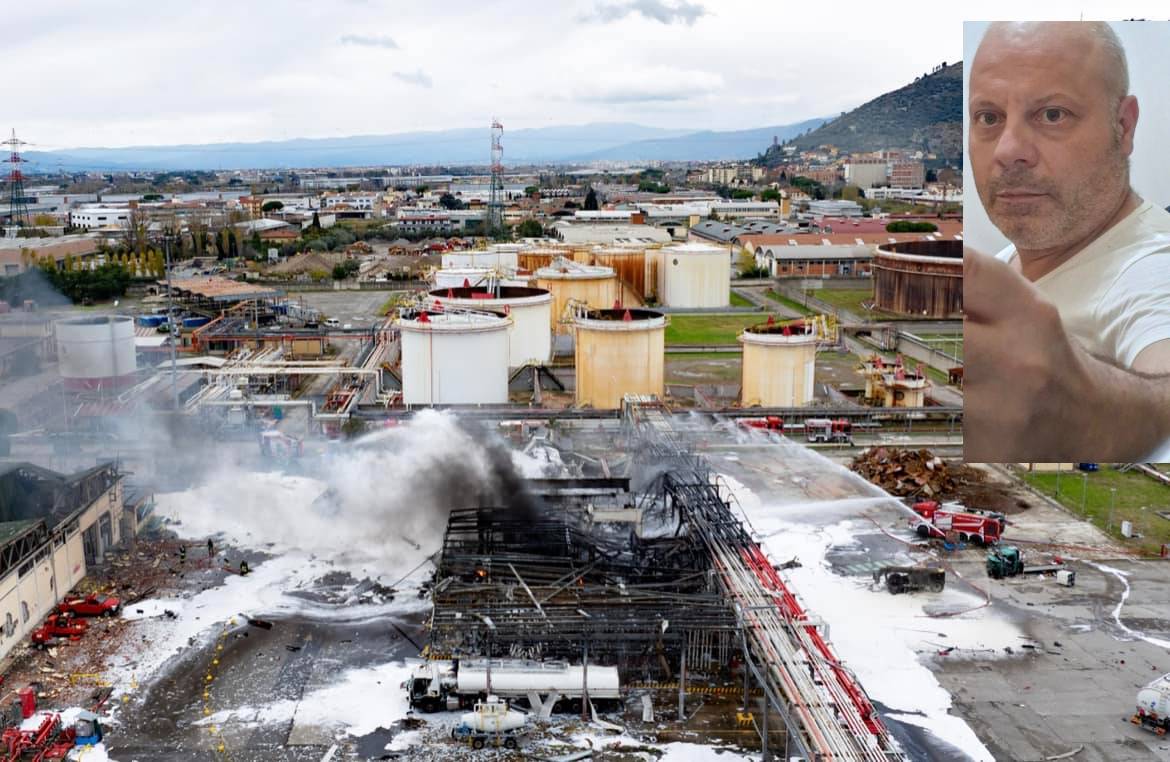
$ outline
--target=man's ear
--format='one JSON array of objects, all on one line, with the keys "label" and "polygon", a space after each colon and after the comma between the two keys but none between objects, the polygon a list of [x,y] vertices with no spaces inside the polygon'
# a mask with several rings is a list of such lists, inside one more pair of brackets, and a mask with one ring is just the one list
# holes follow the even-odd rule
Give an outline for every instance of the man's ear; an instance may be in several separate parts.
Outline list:
[{"label": "man's ear", "polygon": [[1136,96],[1127,94],[1119,103],[1116,117],[1120,126],[1121,148],[1124,156],[1130,156],[1132,152],[1134,143],[1134,137],[1139,116],[1139,108]]}]

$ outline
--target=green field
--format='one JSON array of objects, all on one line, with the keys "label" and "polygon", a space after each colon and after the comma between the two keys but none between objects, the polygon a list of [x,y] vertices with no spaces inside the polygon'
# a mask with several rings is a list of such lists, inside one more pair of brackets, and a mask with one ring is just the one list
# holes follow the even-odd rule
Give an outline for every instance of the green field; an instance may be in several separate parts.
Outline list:
[{"label": "green field", "polygon": [[961,334],[957,335],[939,334],[927,334],[913,333],[917,336],[928,343],[934,348],[953,355],[962,361],[963,355],[963,344]]},{"label": "green field", "polygon": [[729,297],[731,307],[751,307],[755,306],[752,302],[734,291],[731,291]]},{"label": "green field", "polygon": [[798,302],[778,293],[769,288],[765,293],[766,297],[771,300],[785,306],[801,315],[809,315],[814,314],[814,311],[809,309]]},{"label": "green field", "polygon": [[722,345],[735,344],[737,337],[745,327],[766,321],[769,313],[747,313],[731,315],[722,314],[704,315],[671,315],[670,324],[666,329],[665,340],[667,345]]},{"label": "green field", "polygon": [[[1157,555],[1162,543],[1170,543],[1170,520],[1157,516],[1156,511],[1170,511],[1170,486],[1161,484],[1136,471],[1123,473],[1103,465],[1098,472],[1064,472],[1059,475],[1060,495],[1056,496],[1057,473],[1023,473],[1022,478],[1032,487],[1056,499],[1073,513],[1086,516],[1093,523],[1119,539],[1121,520],[1131,520],[1136,532],[1144,536],[1140,539],[1122,539],[1123,543],[1140,548],[1144,554]],[[1111,496],[1115,502],[1110,522]]]}]

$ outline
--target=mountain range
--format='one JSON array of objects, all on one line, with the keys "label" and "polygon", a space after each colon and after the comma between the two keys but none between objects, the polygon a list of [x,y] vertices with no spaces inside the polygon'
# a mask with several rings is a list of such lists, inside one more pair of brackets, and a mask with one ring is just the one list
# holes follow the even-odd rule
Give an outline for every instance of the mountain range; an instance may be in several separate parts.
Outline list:
[{"label": "mountain range", "polygon": [[[962,163],[962,62],[944,65],[903,87],[880,96],[792,140],[799,150],[813,149],[822,145],[832,145],[843,151],[866,152],[892,148],[901,148],[932,153],[949,163]],[[769,147],[764,162],[772,166],[784,160],[783,151]]]},{"label": "mountain range", "polygon": [[[293,168],[396,165],[487,165],[490,145],[487,128],[464,128],[438,131],[326,138],[302,138],[278,141],[105,148],[78,148],[24,153],[28,171],[228,170],[258,168]],[[650,127],[629,123],[603,123],[523,129],[503,133],[504,165],[605,161],[691,160],[700,161],[747,159],[756,157],[775,137],[781,142],[827,122],[823,117],[792,124],[733,131],[704,131]]]}]

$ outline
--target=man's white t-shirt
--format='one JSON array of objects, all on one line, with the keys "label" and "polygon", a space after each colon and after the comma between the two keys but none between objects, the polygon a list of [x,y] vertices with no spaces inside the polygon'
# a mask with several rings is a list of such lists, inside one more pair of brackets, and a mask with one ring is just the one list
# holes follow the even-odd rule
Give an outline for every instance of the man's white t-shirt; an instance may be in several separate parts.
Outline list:
[{"label": "man's white t-shirt", "polygon": [[[1070,259],[1033,283],[1058,308],[1065,328],[1091,354],[1122,368],[1129,368],[1143,349],[1159,341],[1170,340],[1170,213],[1149,202],[1144,203]],[[1169,442],[1150,458],[1150,462],[1170,462]],[[995,256],[1008,263],[1016,257],[1015,246],[1009,246]]]}]

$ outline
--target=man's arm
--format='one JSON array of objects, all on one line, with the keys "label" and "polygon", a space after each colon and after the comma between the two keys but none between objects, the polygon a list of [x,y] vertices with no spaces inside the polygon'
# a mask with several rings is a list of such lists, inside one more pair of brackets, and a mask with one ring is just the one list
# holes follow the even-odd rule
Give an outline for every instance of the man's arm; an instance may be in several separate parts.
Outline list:
[{"label": "man's arm", "polygon": [[[1126,371],[1092,357],[1064,332],[1058,310],[1027,281],[1003,263],[969,250],[965,254],[964,293],[965,324],[964,459],[979,462],[1050,461],[1135,461],[1143,459],[1170,438],[1170,374]],[[1160,368],[1165,348],[1155,344],[1139,355],[1143,367]]]},{"label": "man's arm", "polygon": [[1132,365],[1132,370],[1139,374],[1156,376],[1161,375],[1170,375],[1170,339],[1154,342],[1139,352]]}]

